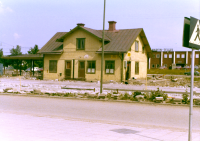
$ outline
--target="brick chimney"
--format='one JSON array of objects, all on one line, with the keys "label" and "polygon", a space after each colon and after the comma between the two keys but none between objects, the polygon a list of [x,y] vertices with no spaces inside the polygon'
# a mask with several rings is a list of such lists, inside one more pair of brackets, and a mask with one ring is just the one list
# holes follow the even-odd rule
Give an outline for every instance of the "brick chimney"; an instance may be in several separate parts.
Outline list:
[{"label": "brick chimney", "polygon": [[118,22],[112,21],[108,21],[109,25],[109,27],[108,31],[116,31],[116,23]]},{"label": "brick chimney", "polygon": [[78,26],[84,27],[85,24],[81,23],[77,23],[77,27]]}]

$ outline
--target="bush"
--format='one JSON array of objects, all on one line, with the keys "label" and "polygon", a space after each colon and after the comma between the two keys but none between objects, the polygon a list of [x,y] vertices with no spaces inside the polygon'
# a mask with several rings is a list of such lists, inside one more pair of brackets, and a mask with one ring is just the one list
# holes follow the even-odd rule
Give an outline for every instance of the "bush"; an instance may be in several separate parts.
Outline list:
[{"label": "bush", "polygon": [[164,92],[159,90],[159,88],[157,88],[157,91],[152,91],[149,97],[150,102],[151,101],[155,101],[153,100],[157,97],[163,97],[164,100],[166,100],[168,96],[167,94],[164,94]]},{"label": "bush", "polygon": [[109,99],[111,99],[111,94],[109,92],[107,95],[108,100]]},{"label": "bush", "polygon": [[182,97],[183,98],[182,103],[187,104],[189,103],[189,98],[188,100],[189,95],[187,94],[183,94]]},{"label": "bush", "polygon": [[130,98],[130,97],[128,93],[123,94],[125,95],[120,95],[120,99],[122,100],[126,100]]}]

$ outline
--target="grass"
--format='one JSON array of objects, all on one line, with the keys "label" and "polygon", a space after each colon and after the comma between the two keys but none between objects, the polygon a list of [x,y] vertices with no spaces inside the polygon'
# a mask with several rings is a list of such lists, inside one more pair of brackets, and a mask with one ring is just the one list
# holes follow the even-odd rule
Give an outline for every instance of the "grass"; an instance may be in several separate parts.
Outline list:
[{"label": "grass", "polygon": [[179,75],[184,75],[185,72],[189,72],[191,70],[181,70],[173,69],[175,70],[165,69],[148,69],[147,72],[149,74],[164,74]]}]

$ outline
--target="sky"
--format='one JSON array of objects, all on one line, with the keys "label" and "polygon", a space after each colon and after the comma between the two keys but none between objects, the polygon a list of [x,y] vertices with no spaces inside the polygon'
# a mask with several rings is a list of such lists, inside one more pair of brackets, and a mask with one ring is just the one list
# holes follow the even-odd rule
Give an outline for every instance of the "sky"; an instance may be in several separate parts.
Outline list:
[{"label": "sky", "polygon": [[[66,32],[76,27],[77,23],[84,23],[86,27],[99,30],[103,30],[103,16],[104,0],[0,0],[0,49],[3,48],[4,55],[9,55],[12,48],[16,48],[17,45],[21,46],[22,53],[25,53],[37,44],[40,50],[56,32]],[[184,17],[189,17],[191,16],[200,19],[200,0],[106,0],[105,19],[105,30],[108,30],[108,21],[116,21],[116,29],[126,29],[143,28],[151,48],[152,49],[172,49],[175,51],[187,51],[192,50],[182,46],[183,27]]]}]

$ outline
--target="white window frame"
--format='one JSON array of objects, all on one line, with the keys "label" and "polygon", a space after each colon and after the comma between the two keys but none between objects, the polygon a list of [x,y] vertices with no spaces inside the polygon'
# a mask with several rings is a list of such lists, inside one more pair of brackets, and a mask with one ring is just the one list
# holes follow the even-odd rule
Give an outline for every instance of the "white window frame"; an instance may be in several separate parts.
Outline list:
[{"label": "white window frame", "polygon": [[185,58],[185,54],[181,54],[181,58]]},{"label": "white window frame", "polygon": [[135,41],[135,52],[139,52],[139,41]]},{"label": "white window frame", "polygon": [[196,58],[199,58],[199,54],[196,54]]},{"label": "white window frame", "polygon": [[167,58],[167,54],[164,54],[164,58]]},{"label": "white window frame", "polygon": [[169,58],[172,58],[172,54],[169,54]]},{"label": "white window frame", "polygon": [[180,58],[180,54],[178,54],[177,53],[176,58]]}]

